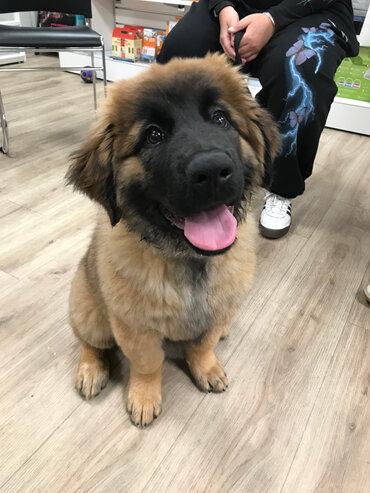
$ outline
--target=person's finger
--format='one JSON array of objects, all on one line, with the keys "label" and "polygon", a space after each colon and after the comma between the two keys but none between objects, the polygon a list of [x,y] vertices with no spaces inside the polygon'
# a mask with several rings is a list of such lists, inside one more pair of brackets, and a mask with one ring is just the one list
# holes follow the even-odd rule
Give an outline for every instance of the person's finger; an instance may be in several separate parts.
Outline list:
[{"label": "person's finger", "polygon": [[231,33],[228,33],[230,37],[230,44],[232,48],[234,51],[235,53],[234,41],[235,35]]},{"label": "person's finger", "polygon": [[232,26],[228,28],[228,30],[230,33],[234,33],[240,31],[244,29],[249,25],[250,21],[247,16],[240,20],[235,24]]},{"label": "person's finger", "polygon": [[230,58],[233,59],[235,58],[235,54],[226,46],[221,43],[221,45],[225,54]]},{"label": "person's finger", "polygon": [[245,57],[245,62],[242,63],[245,63],[249,62],[255,59],[258,55],[258,53],[255,53],[250,56],[246,58]]},{"label": "person's finger", "polygon": [[239,52],[240,57],[246,59],[246,61],[250,61],[255,58],[258,54],[259,53],[255,50],[246,50],[248,51],[244,51],[241,53]]},{"label": "person's finger", "polygon": [[220,35],[220,42],[223,49],[226,54],[231,58],[235,57],[235,52],[233,47],[231,44],[231,39],[228,32],[225,33],[222,33],[221,37]]},{"label": "person's finger", "polygon": [[245,46],[240,46],[238,52],[241,57],[246,57],[250,56],[255,52],[247,45],[243,45]]},{"label": "person's finger", "polygon": [[243,37],[238,50],[239,55],[242,57],[248,58],[256,53],[258,53],[259,49],[258,48],[253,41],[249,41]]},{"label": "person's finger", "polygon": [[228,33],[229,39],[230,52],[233,57],[235,57],[235,53],[234,42],[235,35],[230,33]]}]

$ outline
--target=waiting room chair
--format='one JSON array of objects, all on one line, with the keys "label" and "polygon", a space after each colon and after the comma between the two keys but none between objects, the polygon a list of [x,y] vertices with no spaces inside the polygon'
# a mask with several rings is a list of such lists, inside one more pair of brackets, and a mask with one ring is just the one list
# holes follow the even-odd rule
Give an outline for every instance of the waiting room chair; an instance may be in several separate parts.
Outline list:
[{"label": "waiting room chair", "polygon": [[[93,89],[95,110],[97,106],[96,97],[96,70],[103,70],[104,89],[105,93],[107,84],[104,41],[102,36],[90,28],[90,20],[92,16],[91,0],[0,0],[0,13],[6,13],[30,11],[46,11],[81,15],[85,16],[85,25],[65,27],[29,27],[0,25],[0,52],[20,51],[51,52],[70,51],[89,52],[91,56],[91,62],[92,66],[89,70],[93,71]],[[64,70],[81,71],[86,67],[22,67],[0,66],[0,72],[15,72],[19,70],[28,71]],[[1,152],[8,155],[9,147],[8,126],[0,90],[0,118],[3,136]],[[102,60],[101,66],[95,66],[94,52],[101,52]]]}]

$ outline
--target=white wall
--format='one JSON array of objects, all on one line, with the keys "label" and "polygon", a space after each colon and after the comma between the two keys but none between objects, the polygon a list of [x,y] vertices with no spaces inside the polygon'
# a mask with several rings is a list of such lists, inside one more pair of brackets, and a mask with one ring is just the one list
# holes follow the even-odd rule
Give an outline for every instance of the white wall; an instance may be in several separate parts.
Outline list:
[{"label": "white wall", "polygon": [[37,12],[21,12],[20,15],[21,25],[24,26],[28,26],[35,27],[37,24]]},{"label": "white wall", "polygon": [[114,12],[115,2],[114,0],[92,0],[92,28],[96,31],[103,36],[105,42],[105,46],[107,50],[112,50],[112,33],[115,26]]}]

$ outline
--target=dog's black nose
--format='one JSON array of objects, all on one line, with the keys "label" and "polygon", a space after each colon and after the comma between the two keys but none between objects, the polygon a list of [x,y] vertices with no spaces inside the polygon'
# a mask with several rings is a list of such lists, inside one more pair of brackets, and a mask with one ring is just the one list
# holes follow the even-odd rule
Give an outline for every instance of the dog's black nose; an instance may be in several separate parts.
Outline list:
[{"label": "dog's black nose", "polygon": [[188,183],[200,191],[213,194],[223,190],[232,178],[233,172],[233,164],[230,158],[223,152],[213,152],[209,154],[203,153],[192,160],[188,167],[187,172]]}]

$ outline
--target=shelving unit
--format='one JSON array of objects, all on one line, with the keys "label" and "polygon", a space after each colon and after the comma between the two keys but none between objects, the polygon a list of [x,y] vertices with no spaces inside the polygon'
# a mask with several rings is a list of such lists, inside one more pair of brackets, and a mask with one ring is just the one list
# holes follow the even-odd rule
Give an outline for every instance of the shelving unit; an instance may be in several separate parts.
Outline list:
[{"label": "shelving unit", "polygon": [[[111,45],[111,34],[115,26],[123,26],[124,24],[145,26],[162,29],[165,29],[167,20],[175,21],[177,16],[183,15],[189,10],[190,6],[193,2],[189,0],[118,0],[114,1],[110,0],[92,0],[93,12],[92,27],[98,32],[104,35],[108,50],[106,55],[107,77],[109,81],[115,81],[125,79],[136,75],[149,67],[148,63],[135,63],[112,59],[109,49]],[[85,55],[77,52],[60,52],[59,56],[61,66],[80,66],[91,65],[91,61],[89,55]],[[102,79],[102,74],[97,71],[97,77]]]},{"label": "shelving unit", "polygon": [[[166,20],[175,20],[177,15],[186,13],[193,2],[186,0],[118,0],[114,2],[110,0],[93,0],[93,10],[96,3],[96,8],[105,9],[106,14],[99,18],[100,24],[95,24],[93,16],[93,28],[102,33],[112,32],[115,25],[120,26],[124,24],[141,25],[164,29],[166,24]],[[369,115],[370,103],[336,97],[330,111],[326,126],[332,128],[353,132],[370,135]],[[150,64],[144,63],[133,63],[112,59],[107,51],[107,77],[109,81],[116,81],[132,77],[147,69]],[[66,66],[91,65],[90,57],[77,52],[60,52],[60,66]],[[249,87],[254,97],[261,87],[258,79],[249,79]],[[101,78],[103,74],[96,74]],[[111,40],[107,39],[108,46]],[[370,16],[368,11],[367,20]]]},{"label": "shelving unit", "polygon": [[332,105],[326,124],[327,127],[366,135],[370,135],[370,103],[362,101],[336,97]]},{"label": "shelving unit", "polygon": [[175,21],[177,16],[183,16],[189,10],[189,6],[194,2],[187,0],[178,1],[170,0],[117,0],[115,3],[114,13],[116,26],[121,26],[125,24],[134,25],[139,25],[161,29],[165,29],[167,20]]}]

